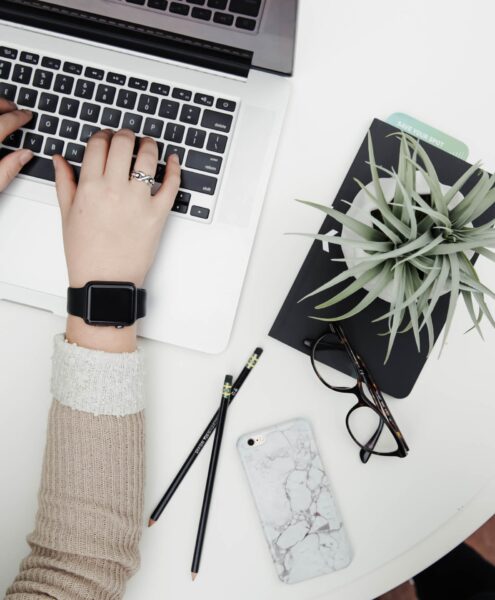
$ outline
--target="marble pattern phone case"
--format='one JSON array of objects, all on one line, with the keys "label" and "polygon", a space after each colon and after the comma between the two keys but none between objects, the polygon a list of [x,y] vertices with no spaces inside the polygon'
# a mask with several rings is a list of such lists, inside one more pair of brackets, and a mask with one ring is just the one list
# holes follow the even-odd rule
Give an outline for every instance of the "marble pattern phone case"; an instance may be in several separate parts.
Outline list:
[{"label": "marble pattern phone case", "polygon": [[[257,507],[266,539],[280,579],[286,583],[295,583],[346,567],[352,559],[352,552],[321,461],[310,424],[306,419],[298,419],[242,436],[238,441],[237,446]],[[250,439],[257,440],[254,446],[247,443]]]}]

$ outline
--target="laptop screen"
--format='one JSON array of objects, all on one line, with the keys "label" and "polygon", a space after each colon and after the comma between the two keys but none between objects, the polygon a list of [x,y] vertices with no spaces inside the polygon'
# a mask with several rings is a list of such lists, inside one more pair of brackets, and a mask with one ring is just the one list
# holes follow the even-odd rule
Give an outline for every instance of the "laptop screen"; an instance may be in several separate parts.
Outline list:
[{"label": "laptop screen", "polygon": [[[292,73],[296,26],[297,0],[87,0],[83,3],[78,0],[4,0],[1,5],[22,8],[24,18],[32,12],[33,20],[26,23],[74,35],[78,28],[78,21],[81,26],[81,37],[88,37],[98,41],[104,41],[118,45],[167,58],[241,75],[246,75],[248,66],[288,76]],[[110,35],[110,31],[116,28],[120,31],[118,36]],[[109,40],[104,40],[106,28]]]}]

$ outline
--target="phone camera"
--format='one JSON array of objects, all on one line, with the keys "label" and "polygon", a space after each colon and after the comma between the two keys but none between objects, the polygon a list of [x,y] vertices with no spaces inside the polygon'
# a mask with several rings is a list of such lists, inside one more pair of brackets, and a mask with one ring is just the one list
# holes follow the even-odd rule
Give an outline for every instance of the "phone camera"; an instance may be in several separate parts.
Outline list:
[{"label": "phone camera", "polygon": [[247,443],[249,446],[253,446],[255,442],[254,439],[250,438],[251,439],[248,439]]}]

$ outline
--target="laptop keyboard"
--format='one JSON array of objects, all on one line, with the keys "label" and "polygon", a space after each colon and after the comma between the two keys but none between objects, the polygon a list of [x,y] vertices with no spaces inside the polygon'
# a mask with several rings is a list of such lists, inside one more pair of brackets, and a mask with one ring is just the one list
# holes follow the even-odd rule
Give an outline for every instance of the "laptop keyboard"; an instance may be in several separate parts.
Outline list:
[{"label": "laptop keyboard", "polygon": [[146,136],[154,138],[158,144],[159,160],[155,178],[160,184],[163,180],[167,157],[172,153],[178,154],[182,167],[181,187],[172,210],[179,215],[204,223],[211,220],[232,135],[239,102],[231,98],[218,97],[210,92],[175,86],[172,82],[154,81],[136,77],[124,72],[114,72],[95,66],[67,61],[57,56],[43,56],[30,50],[0,46],[0,96],[16,102],[19,107],[27,107],[33,111],[33,118],[29,123],[5,139],[0,150],[0,158],[20,147],[31,149],[35,155],[20,173],[48,181],[55,181],[51,155],[61,154],[71,163],[78,175],[85,150],[85,146],[91,135],[103,128],[113,129],[128,128],[136,133],[135,157],[140,138]]},{"label": "laptop keyboard", "polygon": [[264,0],[112,0],[120,4],[124,1],[130,4],[171,16],[184,18],[196,21],[236,30],[247,33],[257,33],[259,26]]}]

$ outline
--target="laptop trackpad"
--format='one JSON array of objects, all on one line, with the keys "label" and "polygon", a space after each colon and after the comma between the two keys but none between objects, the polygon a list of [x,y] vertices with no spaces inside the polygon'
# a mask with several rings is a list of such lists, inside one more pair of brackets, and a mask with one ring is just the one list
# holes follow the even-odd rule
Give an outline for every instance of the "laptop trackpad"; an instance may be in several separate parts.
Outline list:
[{"label": "laptop trackpad", "polygon": [[0,194],[0,281],[30,289],[38,290],[57,296],[65,296],[67,283],[60,216],[58,207],[30,200],[4,192]]}]

